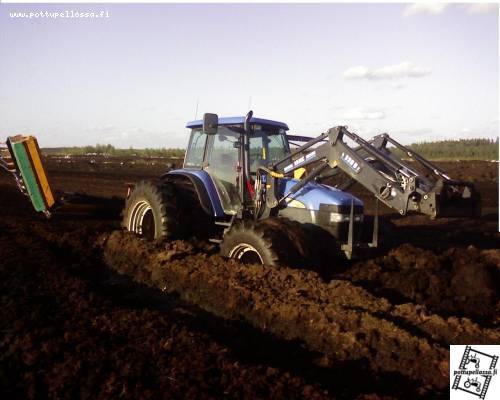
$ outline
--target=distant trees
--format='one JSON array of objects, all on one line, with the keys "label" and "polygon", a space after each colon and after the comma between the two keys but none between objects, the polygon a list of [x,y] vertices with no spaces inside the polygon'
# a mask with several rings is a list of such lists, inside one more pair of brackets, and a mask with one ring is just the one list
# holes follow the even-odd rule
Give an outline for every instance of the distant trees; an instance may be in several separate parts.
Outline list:
[{"label": "distant trees", "polygon": [[[449,140],[430,142],[424,142],[414,143],[408,146],[412,150],[429,159],[440,159],[445,160],[449,159],[476,160],[498,160],[499,156],[499,143],[498,138],[496,140],[490,139],[471,139]],[[73,147],[53,149],[44,149],[45,154],[61,154],[78,155],[93,154],[125,157],[129,156],[150,157],[183,158],[185,153],[185,149],[174,148],[118,149],[110,144],[96,144],[95,146]],[[401,157],[407,157],[403,153],[399,152]]]},{"label": "distant trees", "polygon": [[171,158],[173,157],[184,158],[185,149],[173,148],[157,148],[135,149],[131,147],[127,149],[118,149],[110,144],[97,144],[94,146],[71,147],[55,149],[55,151],[48,151],[52,154],[86,155],[91,154],[115,156],[123,156],[121,157],[129,156],[152,157],[162,157]]},{"label": "distant trees", "polygon": [[[497,137],[496,140],[490,139],[470,139],[448,140],[439,141],[414,143],[408,146],[406,146],[428,159],[439,159],[484,160],[498,160],[499,156],[499,142]],[[405,155],[401,154],[402,158]]]}]

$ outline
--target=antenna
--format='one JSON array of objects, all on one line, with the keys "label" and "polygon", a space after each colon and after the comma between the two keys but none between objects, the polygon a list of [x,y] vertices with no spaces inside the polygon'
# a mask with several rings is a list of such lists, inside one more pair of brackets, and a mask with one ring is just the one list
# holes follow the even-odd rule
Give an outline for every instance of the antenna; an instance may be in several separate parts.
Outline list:
[{"label": "antenna", "polygon": [[197,98],[195,112],[194,120],[198,119],[197,118],[198,109],[199,103],[199,98]]}]

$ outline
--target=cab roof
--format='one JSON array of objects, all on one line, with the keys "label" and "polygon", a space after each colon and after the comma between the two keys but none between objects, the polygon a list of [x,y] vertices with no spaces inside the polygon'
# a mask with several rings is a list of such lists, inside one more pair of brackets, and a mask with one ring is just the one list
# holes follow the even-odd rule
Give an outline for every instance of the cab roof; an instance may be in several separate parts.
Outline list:
[{"label": "cab roof", "polygon": [[[252,117],[250,121],[251,124],[258,124],[271,126],[281,128],[288,130],[288,125],[282,122],[265,119]],[[222,117],[218,119],[219,125],[243,125],[245,118],[244,116],[239,116],[237,117]],[[186,128],[195,128],[203,126],[203,120],[195,120],[187,123]]]}]

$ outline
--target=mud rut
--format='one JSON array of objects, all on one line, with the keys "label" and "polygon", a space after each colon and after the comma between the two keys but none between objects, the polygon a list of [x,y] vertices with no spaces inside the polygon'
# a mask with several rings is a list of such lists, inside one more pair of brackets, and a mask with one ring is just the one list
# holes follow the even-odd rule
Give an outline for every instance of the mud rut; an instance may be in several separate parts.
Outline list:
[{"label": "mud rut", "polygon": [[[135,283],[126,277],[115,274],[103,264],[93,246],[96,231],[110,230],[105,224],[95,223],[82,229],[66,224],[62,226],[72,233],[62,235],[38,223],[18,224],[3,221],[0,225],[0,278],[2,317],[0,324],[0,392],[4,398],[82,398],[95,399],[124,398],[138,399],[161,398],[332,398],[321,384],[321,372],[317,369],[303,370],[313,355],[303,348],[284,343],[241,322],[225,321],[177,298]],[[281,364],[282,359],[292,360],[289,365]]]},{"label": "mud rut", "polygon": [[116,271],[131,276],[138,281],[166,291],[179,293],[182,298],[224,318],[247,321],[253,326],[282,338],[303,341],[306,347],[323,355],[320,362],[324,367],[333,366],[338,361],[360,361],[367,364],[371,370],[397,374],[418,382],[425,389],[443,389],[448,387],[448,343],[497,343],[500,339],[500,332],[496,329],[483,328],[468,319],[455,317],[446,318],[429,312],[424,306],[412,304],[391,304],[386,298],[376,297],[363,288],[345,280],[323,281],[315,272],[286,268],[271,268],[254,265],[247,266],[223,259],[185,242],[175,242],[162,245],[155,245],[138,239],[127,233],[115,232],[108,237],[102,238],[105,260]]},{"label": "mud rut", "polygon": [[[220,258],[211,245],[201,242],[148,243],[120,230],[116,222],[69,219],[46,220],[34,216],[14,188],[0,185],[0,202],[7,214],[0,223],[0,308],[0,390],[10,398],[222,398],[448,398],[448,344],[500,344],[500,240],[494,215],[477,223],[447,222],[442,228],[437,224],[400,225],[400,238],[391,244],[391,249],[370,260],[343,266],[327,277],[310,270],[243,265]],[[417,241],[408,238],[420,229],[422,234]],[[451,225],[454,236],[447,236]]]}]

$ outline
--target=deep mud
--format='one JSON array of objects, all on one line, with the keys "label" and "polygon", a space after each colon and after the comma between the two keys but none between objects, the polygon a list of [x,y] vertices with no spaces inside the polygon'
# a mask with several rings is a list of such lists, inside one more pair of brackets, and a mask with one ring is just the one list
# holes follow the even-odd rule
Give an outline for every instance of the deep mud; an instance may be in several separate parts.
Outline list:
[{"label": "deep mud", "polygon": [[463,315],[486,324],[497,325],[500,321],[500,309],[499,296],[500,272],[498,261],[500,250],[481,250],[471,246],[464,248],[452,248],[439,254],[416,247],[410,244],[404,244],[390,251],[385,256],[354,265],[341,276],[361,286],[366,284],[368,288],[373,288],[374,293],[387,297],[399,303],[408,302],[426,305],[428,309],[444,315]]},{"label": "deep mud", "polygon": [[[481,191],[485,206],[481,220],[451,219],[432,221],[418,215],[402,218],[383,210],[393,232],[379,252],[368,260],[332,265],[331,271],[279,267],[244,266],[219,257],[214,246],[201,242],[147,243],[119,230],[119,221],[92,220],[60,215],[48,220],[32,212],[29,203],[15,189],[7,174],[0,173],[0,204],[5,213],[0,225],[0,309],[0,391],[8,398],[224,398],[389,398],[448,397],[448,344],[500,343],[499,314],[500,237],[498,233],[498,165],[478,162],[445,166],[453,177],[473,179]],[[160,174],[163,164],[98,164],[80,160],[68,168],[60,159],[48,162],[50,177],[57,188],[103,196],[124,195],[125,183]],[[369,196],[356,186],[353,190],[368,202]]]},{"label": "deep mud", "polygon": [[[212,398],[216,397],[247,398],[328,398],[327,393],[315,382],[310,383],[298,374],[250,360],[245,362],[247,346],[257,345],[243,336],[240,343],[232,343],[238,329],[215,320],[196,309],[175,299],[157,295],[109,273],[99,260],[75,245],[83,239],[93,240],[90,229],[74,229],[73,234],[57,237],[51,232],[32,225],[24,227],[2,223],[0,238],[0,256],[3,261],[0,277],[2,317],[0,327],[2,334],[0,344],[0,389],[7,398],[133,398]],[[214,340],[212,335],[221,335],[221,341]],[[25,228],[32,228],[28,239]],[[97,223],[92,228],[105,229]],[[11,240],[12,235],[24,240]],[[79,256],[90,257],[82,261]]]},{"label": "deep mud", "polygon": [[[495,329],[483,329],[469,320],[452,317],[447,319],[429,312],[425,307],[409,303],[398,305],[391,304],[386,298],[374,296],[362,288],[344,280],[323,281],[315,272],[294,269],[243,265],[214,256],[181,242],[156,245],[137,239],[129,233],[114,232],[111,236],[102,238],[106,262],[119,272],[163,290],[179,293],[182,298],[224,318],[237,319],[242,318],[258,328],[269,331],[281,338],[303,340],[307,347],[324,355],[322,362],[327,367],[339,360],[363,360],[375,371],[398,373],[434,389],[442,389],[448,386],[448,343],[497,343],[500,339],[500,332]],[[420,358],[418,363],[413,362],[416,355]],[[498,290],[494,295],[498,298]]]}]

